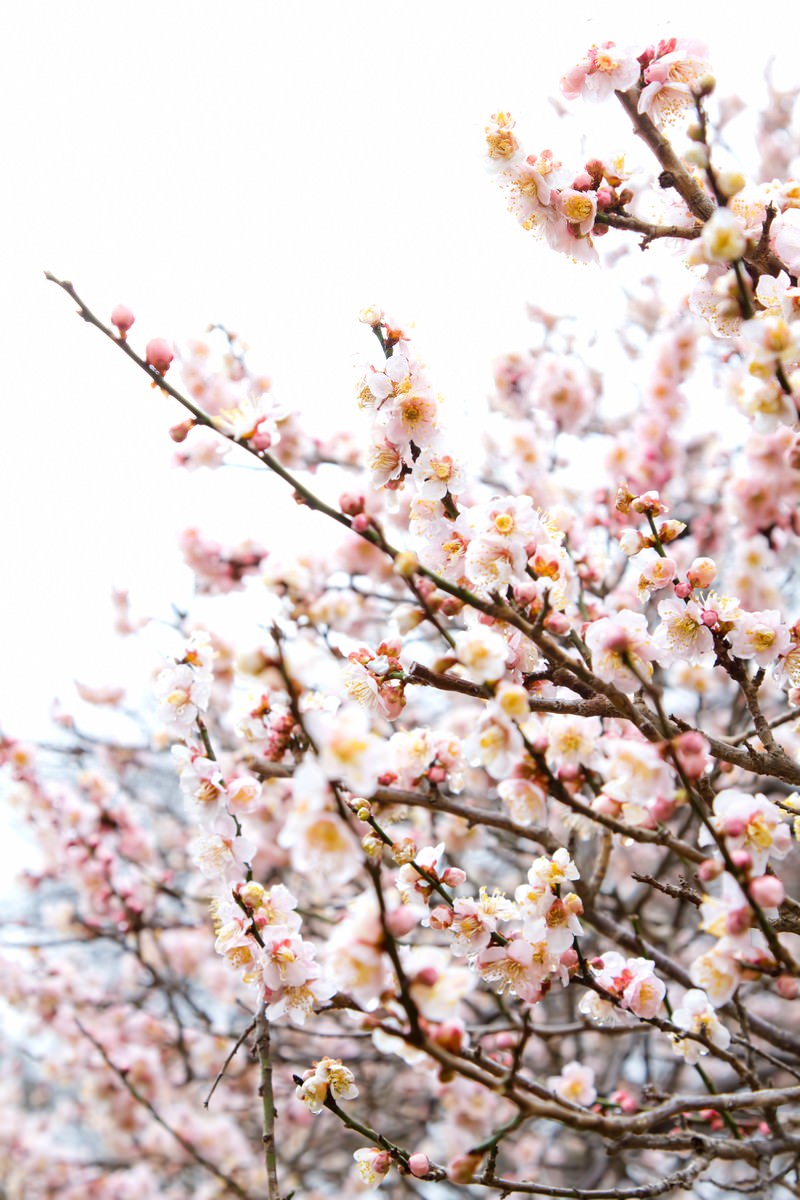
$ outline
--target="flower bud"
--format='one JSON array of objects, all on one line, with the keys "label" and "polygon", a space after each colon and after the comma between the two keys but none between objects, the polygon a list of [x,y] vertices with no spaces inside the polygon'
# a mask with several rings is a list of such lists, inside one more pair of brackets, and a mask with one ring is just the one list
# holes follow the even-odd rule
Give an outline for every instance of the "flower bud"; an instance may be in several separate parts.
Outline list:
[{"label": "flower bud", "polygon": [[169,430],[169,436],[177,444],[184,442],[189,433],[196,423],[192,417],[173,426]]},{"label": "flower bud", "polygon": [[341,511],[346,515],[354,517],[362,513],[364,509],[365,501],[364,496],[356,493],[344,492],[339,498],[339,506]]},{"label": "flower bud", "polygon": [[797,981],[794,977],[787,975],[780,975],[776,980],[776,989],[778,993],[782,998],[791,1000],[796,998],[800,989]]},{"label": "flower bud", "polygon": [[111,323],[117,327],[120,338],[124,340],[128,331],[135,322],[134,314],[130,308],[122,304],[116,305],[111,314]]},{"label": "flower bud", "polygon": [[166,374],[174,357],[167,341],[161,338],[150,339],[147,344],[145,354],[146,363],[162,375]]},{"label": "flower bud", "polygon": [[754,902],[762,907],[771,908],[778,908],[785,898],[785,889],[782,881],[775,876],[764,875],[750,881],[748,888],[749,893]]},{"label": "flower bud", "polygon": [[415,1153],[410,1156],[408,1160],[408,1168],[411,1174],[418,1178],[424,1178],[430,1169],[430,1162],[427,1156],[423,1153]]},{"label": "flower bud", "polygon": [[714,859],[706,859],[698,867],[697,875],[701,882],[706,883],[711,882],[719,877],[724,872],[724,865],[720,860]]}]

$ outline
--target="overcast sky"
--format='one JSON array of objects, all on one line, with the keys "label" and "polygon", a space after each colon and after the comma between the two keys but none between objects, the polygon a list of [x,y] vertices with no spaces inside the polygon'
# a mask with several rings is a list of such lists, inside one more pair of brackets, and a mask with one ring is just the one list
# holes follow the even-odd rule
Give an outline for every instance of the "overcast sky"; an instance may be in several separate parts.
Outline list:
[{"label": "overcast sky", "polygon": [[[562,129],[549,102],[561,75],[596,40],[644,43],[672,33],[705,37],[724,93],[750,94],[770,53],[797,20],[791,3],[770,4],[763,20],[734,25],[733,10],[684,2],[664,9],[660,24],[646,25],[640,3],[615,4],[608,22],[593,15],[598,5],[418,0],[394,5],[362,0],[95,3],[25,2],[5,7],[2,152],[6,178],[2,302],[5,431],[2,476],[6,571],[0,604],[0,727],[30,733],[51,699],[73,677],[110,681],[115,671],[108,597],[112,583],[130,587],[135,604],[163,611],[185,583],[175,545],[176,530],[194,523],[213,533],[270,540],[276,513],[271,493],[244,471],[188,476],[171,470],[167,427],[176,417],[121,354],[73,316],[69,299],[42,279],[46,269],[71,279],[92,308],[105,318],[117,301],[131,305],[138,319],[131,339],[141,347],[150,335],[185,340],[219,320],[244,334],[281,397],[319,421],[351,411],[355,358],[372,350],[357,310],[373,301],[416,327],[418,344],[438,387],[468,412],[489,391],[491,358],[529,342],[526,300],[562,311],[588,302],[617,305],[601,273],[554,258],[522,233],[509,217],[481,162],[482,125],[500,107],[514,112],[534,149],[575,144],[586,109]],[[609,103],[592,153],[623,149],[630,141],[621,111]]]}]

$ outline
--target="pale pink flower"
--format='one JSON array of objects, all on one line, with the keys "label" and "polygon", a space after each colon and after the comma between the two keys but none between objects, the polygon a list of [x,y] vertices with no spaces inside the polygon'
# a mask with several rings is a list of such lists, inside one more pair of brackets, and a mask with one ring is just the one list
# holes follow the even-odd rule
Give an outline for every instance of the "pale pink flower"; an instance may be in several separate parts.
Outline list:
[{"label": "pale pink flower", "polygon": [[399,395],[393,400],[386,429],[386,438],[407,456],[412,444],[418,448],[428,447],[435,441],[438,431],[438,411],[436,399],[432,394],[427,394],[419,388],[410,392]]},{"label": "pale pink flower", "polygon": [[541,998],[543,981],[558,970],[558,960],[554,958],[544,936],[535,943],[527,940],[520,933],[511,937],[505,945],[490,946],[479,954],[475,961],[475,966],[482,978],[493,986],[498,993],[511,993],[532,1004]]},{"label": "pale pink flower", "polygon": [[560,1098],[568,1103],[590,1108],[597,1098],[597,1093],[594,1083],[594,1069],[574,1061],[566,1064],[559,1075],[549,1077],[547,1082],[550,1089]]},{"label": "pale pink flower", "polygon": [[[704,1036],[713,1045],[723,1050],[727,1050],[731,1041],[730,1033],[720,1020],[704,991],[696,988],[686,992],[679,1008],[672,1013],[672,1023],[687,1031]],[[675,1052],[681,1054],[687,1063],[694,1065],[700,1057],[708,1054],[708,1049],[697,1041],[672,1034],[671,1038]]]},{"label": "pale pink flower", "polygon": [[[712,823],[718,834],[724,837],[728,851],[746,850],[751,857],[753,874],[759,875],[763,873],[770,858],[783,859],[791,847],[791,834],[790,825],[778,807],[761,794],[752,795],[736,789],[723,789],[714,798]],[[698,841],[701,846],[713,842],[713,836],[706,826],[701,826]]]},{"label": "pale pink flower", "polygon": [[514,822],[523,826],[540,823],[546,818],[546,795],[543,789],[530,779],[513,777],[500,782],[497,788],[498,794]]},{"label": "pale pink flower", "polygon": [[733,996],[741,979],[741,969],[733,956],[725,952],[724,942],[692,961],[689,972],[692,982],[706,993],[711,1004],[716,1008],[724,1006]]},{"label": "pale pink flower", "polygon": [[727,207],[718,207],[712,214],[703,227],[701,242],[707,261],[714,263],[729,263],[740,259],[744,254],[747,247],[747,238],[740,222]]},{"label": "pale pink flower", "polygon": [[503,635],[483,624],[476,624],[468,629],[454,634],[455,651],[461,664],[466,668],[468,678],[478,683],[493,682],[502,677],[509,649]]},{"label": "pale pink flower", "polygon": [[497,888],[490,894],[485,887],[481,887],[478,901],[471,897],[456,899],[453,906],[454,917],[450,930],[453,936],[450,948],[455,956],[470,956],[476,954],[490,943],[491,937],[498,927],[498,922],[512,920],[517,914],[517,906]]},{"label": "pale pink flower", "polygon": [[592,668],[600,679],[613,684],[624,692],[636,692],[652,674],[652,661],[657,655],[656,646],[647,629],[647,623],[645,615],[624,611],[612,617],[599,619],[591,624],[585,634],[585,640],[592,656]]},{"label": "pale pink flower", "polygon": [[727,635],[733,653],[739,658],[747,660],[752,659],[761,667],[769,666],[776,658],[786,653],[790,644],[790,636],[788,628],[777,609],[758,612],[742,611],[739,618]]},{"label": "pale pink flower", "polygon": [[476,725],[464,742],[464,755],[468,762],[482,765],[493,778],[499,780],[508,776],[523,750],[522,738],[514,723],[508,720],[498,707],[493,703],[486,706]]},{"label": "pale pink flower", "polygon": [[359,1094],[353,1073],[343,1065],[341,1059],[335,1059],[325,1056],[311,1070],[304,1072],[303,1083],[296,1088],[296,1096],[304,1102],[312,1113],[320,1113],[329,1091],[337,1104],[342,1101],[356,1098]]},{"label": "pale pink flower", "polygon": [[381,1183],[388,1173],[392,1164],[392,1158],[388,1151],[382,1150],[372,1147],[357,1149],[352,1156],[356,1162],[362,1181],[370,1187],[377,1186]]},{"label": "pale pink flower", "polygon": [[308,714],[307,721],[318,748],[320,765],[328,779],[342,781],[352,790],[362,795],[370,795],[376,789],[378,776],[385,770],[383,743],[370,729],[369,718],[364,710],[354,705],[343,705],[334,716],[317,712]]},{"label": "pale pink flower", "polygon": [[702,664],[709,663],[714,652],[714,640],[711,631],[703,621],[703,610],[695,600],[682,601],[674,598],[661,601],[657,607],[662,623],[655,629],[654,638],[659,662],[666,666],[676,661]]},{"label": "pale pink flower", "polygon": [[638,81],[641,70],[639,62],[633,54],[619,50],[611,41],[590,47],[583,61],[571,69],[561,80],[560,84],[563,95],[568,99],[574,99],[580,96],[589,101],[599,101],[605,99],[614,91],[626,91]]},{"label": "pale pink flower", "polygon": [[466,488],[466,476],[462,466],[449,455],[440,452],[426,445],[420,452],[412,468],[412,476],[421,495],[429,499],[442,499],[448,491],[452,496],[459,495]]},{"label": "pale pink flower", "polygon": [[655,962],[642,958],[628,959],[627,969],[630,979],[626,982],[622,992],[622,1004],[637,1016],[645,1019],[654,1017],[658,1013],[666,991],[666,984],[655,975]]},{"label": "pale pink flower", "polygon": [[560,213],[575,229],[582,236],[588,235],[594,225],[597,211],[597,200],[595,191],[583,191],[572,188],[564,188],[559,193],[557,206]]},{"label": "pale pink flower", "polygon": [[648,114],[657,125],[672,122],[679,118],[693,102],[692,85],[709,71],[705,47],[698,42],[672,38],[658,44],[655,56],[644,71],[644,86],[639,97],[638,112]]},{"label": "pale pink flower", "polygon": [[772,248],[793,275],[800,273],[800,208],[790,208],[777,216],[771,227],[770,234]]},{"label": "pale pink flower", "polygon": [[515,122],[510,114],[501,111],[492,115],[485,129],[488,166],[495,171],[505,171],[514,163],[522,157],[522,152],[517,138],[513,131]]}]

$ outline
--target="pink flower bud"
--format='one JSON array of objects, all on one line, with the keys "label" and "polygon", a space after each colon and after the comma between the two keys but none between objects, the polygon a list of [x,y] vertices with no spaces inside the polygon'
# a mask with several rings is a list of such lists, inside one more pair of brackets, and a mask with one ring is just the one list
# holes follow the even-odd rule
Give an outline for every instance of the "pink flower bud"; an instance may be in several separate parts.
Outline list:
[{"label": "pink flower bud", "polygon": [[124,339],[128,331],[135,322],[134,314],[130,308],[123,304],[119,304],[114,307],[111,316],[111,323],[116,326],[119,332],[120,338]]},{"label": "pink flower bud", "polygon": [[638,1104],[633,1096],[627,1091],[623,1089],[619,1089],[611,1094],[609,1098],[610,1101],[620,1107],[623,1112],[628,1113],[632,1113],[638,1111]]},{"label": "pink flower bud", "polygon": [[457,887],[466,881],[466,874],[462,869],[453,867],[447,867],[441,875],[441,881],[446,885],[452,887]]},{"label": "pink flower bud", "polygon": [[800,989],[797,981],[794,977],[787,975],[780,975],[776,980],[776,989],[779,995],[785,999],[791,1000],[796,998]]},{"label": "pink flower bud", "polygon": [[418,1178],[423,1178],[428,1172],[430,1168],[430,1162],[426,1154],[420,1153],[415,1153],[410,1156],[408,1160],[408,1168],[411,1174]]},{"label": "pink flower bud", "polygon": [[545,628],[550,632],[559,636],[567,634],[570,629],[570,623],[569,619],[564,613],[558,612],[551,612],[545,619]]},{"label": "pink flower bud", "polygon": [[704,625],[712,629],[717,627],[719,623],[719,615],[714,609],[707,609],[703,611],[701,620]]},{"label": "pink flower bud", "polygon": [[418,972],[414,981],[425,987],[433,987],[439,979],[439,973],[435,967],[431,966],[422,969]]},{"label": "pink flower bud", "polygon": [[169,433],[170,438],[176,443],[180,444],[185,440],[189,433],[196,423],[194,419],[190,418],[171,427]]},{"label": "pink flower bud", "polygon": [[706,883],[711,882],[720,876],[724,870],[724,865],[720,860],[712,859],[705,859],[699,866],[697,874],[701,882]]},{"label": "pink flower bud", "polygon": [[364,533],[370,526],[370,519],[365,513],[360,513],[352,519],[352,529],[357,533]]},{"label": "pink flower bud", "polygon": [[363,512],[364,508],[365,500],[364,496],[356,493],[348,492],[343,492],[339,498],[339,506],[341,511],[348,516],[354,517]]},{"label": "pink flower bud", "polygon": [[418,919],[413,910],[410,906],[402,906],[392,910],[387,914],[386,921],[387,926],[391,934],[395,937],[402,937],[409,933],[411,929],[415,927]]},{"label": "pink flower bud", "polygon": [[249,441],[251,446],[258,451],[266,451],[272,446],[272,435],[267,429],[259,425],[254,434],[250,437]]},{"label": "pink flower bud", "polygon": [[440,1047],[453,1053],[460,1053],[464,1042],[464,1029],[453,1021],[436,1027],[431,1031],[432,1040]]},{"label": "pink flower bud", "polygon": [[165,375],[174,357],[167,340],[159,338],[149,340],[146,347],[145,356],[146,363],[153,368],[160,374]]},{"label": "pink flower bud", "polygon": [[447,777],[447,773],[443,767],[434,766],[428,769],[427,776],[431,783],[439,784],[444,783]]},{"label": "pink flower bud", "polygon": [[746,827],[744,820],[739,817],[731,817],[724,823],[723,832],[727,837],[736,838],[742,835]]},{"label": "pink flower bud", "polygon": [[691,594],[691,588],[689,584],[681,582],[674,587],[675,594],[678,599],[687,599]]},{"label": "pink flower bud", "polygon": [[756,904],[768,908],[778,908],[785,898],[785,889],[782,881],[775,876],[764,875],[750,881],[748,889],[749,893]]},{"label": "pink flower bud", "polygon": [[748,851],[741,849],[731,852],[731,860],[734,866],[740,870],[746,872],[752,867],[752,858]]}]

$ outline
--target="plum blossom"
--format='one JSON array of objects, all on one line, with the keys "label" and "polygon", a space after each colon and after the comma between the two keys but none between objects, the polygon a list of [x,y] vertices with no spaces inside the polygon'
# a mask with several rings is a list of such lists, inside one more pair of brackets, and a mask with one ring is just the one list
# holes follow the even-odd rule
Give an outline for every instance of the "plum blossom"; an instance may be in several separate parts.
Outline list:
[{"label": "plum blossom", "polygon": [[619,50],[612,41],[590,47],[584,59],[563,76],[560,84],[563,95],[570,100],[580,96],[589,101],[605,100],[613,91],[628,91],[639,79],[641,69],[639,61],[633,54]]},{"label": "plum blossom", "polygon": [[564,1066],[559,1076],[550,1076],[547,1082],[550,1089],[561,1099],[569,1103],[589,1108],[594,1103],[597,1097],[597,1092],[593,1082],[595,1078],[593,1069],[576,1061],[571,1061]]},{"label": "plum blossom", "polygon": [[459,659],[466,669],[469,677],[474,681],[480,683],[491,682],[500,679],[503,674],[508,653],[508,646],[502,634],[482,624],[477,624],[468,629],[454,634],[455,649]]},{"label": "plum blossom", "polygon": [[664,666],[680,660],[705,665],[710,662],[714,651],[713,633],[703,619],[704,611],[695,600],[681,601],[673,598],[661,601],[657,607],[661,621],[654,634],[654,642],[658,649],[658,659]]},{"label": "plum blossom", "polygon": [[734,995],[742,977],[741,967],[732,954],[727,952],[726,939],[723,939],[711,950],[696,958],[690,966],[690,977],[693,983],[706,994],[713,1008],[723,1007]]},{"label": "plum blossom", "polygon": [[[672,1022],[680,1028],[703,1036],[713,1045],[723,1050],[727,1050],[731,1041],[730,1033],[720,1020],[714,1008],[703,990],[696,988],[687,991],[679,1007],[672,1013]],[[674,1050],[693,1066],[700,1058],[708,1053],[708,1048],[694,1039],[683,1038],[676,1034],[670,1034]]]},{"label": "plum blossom", "polygon": [[320,766],[328,779],[341,781],[352,790],[360,794],[369,795],[374,791],[383,768],[384,759],[381,740],[370,730],[369,718],[362,708],[346,703],[333,715],[314,712],[308,714],[307,723],[318,747]]},{"label": "plum blossom", "polygon": [[591,624],[585,634],[585,640],[592,656],[592,668],[601,680],[613,684],[626,693],[637,691],[652,674],[652,662],[657,656],[657,647],[648,631],[646,618],[641,614],[623,611],[612,617],[599,619]]},{"label": "plum blossom", "polygon": [[[791,847],[791,834],[790,827],[780,809],[762,794],[752,795],[736,789],[722,789],[714,798],[712,824],[717,833],[724,837],[729,852],[744,850],[750,854],[753,874],[763,874],[769,858],[783,859]],[[701,827],[698,840],[701,846],[713,842],[712,832],[705,827]]]},{"label": "plum blossom", "polygon": [[497,786],[498,795],[515,823],[524,826],[541,823],[546,817],[546,794],[543,788],[530,779],[522,777],[513,777],[501,781]]},{"label": "plum blossom", "polygon": [[326,1097],[330,1093],[333,1099],[338,1103],[342,1101],[356,1098],[359,1094],[352,1071],[344,1066],[341,1059],[334,1059],[326,1056],[314,1064],[313,1069],[305,1071],[303,1075],[303,1083],[296,1088],[296,1094],[307,1106],[312,1113],[317,1114],[322,1111]]},{"label": "plum blossom", "polygon": [[727,635],[733,653],[739,658],[747,660],[752,659],[761,667],[769,666],[775,659],[785,654],[790,644],[790,635],[788,627],[777,610],[769,610],[760,612],[750,612],[742,611],[739,618]]},{"label": "plum blossom", "polygon": [[693,99],[692,86],[710,70],[706,58],[706,48],[698,41],[670,38],[659,43],[651,60],[644,70],[644,86],[639,96],[638,111],[646,114],[658,125],[671,123],[680,118],[691,104]]},{"label": "plum blossom", "polygon": [[474,955],[489,944],[492,935],[498,927],[498,922],[512,920],[517,914],[517,906],[497,888],[490,894],[486,887],[481,887],[477,902],[473,897],[459,898],[455,900],[453,907],[454,918],[450,928],[453,938],[450,947],[453,954],[457,956]]},{"label": "plum blossom", "polygon": [[392,1158],[388,1151],[378,1149],[374,1147],[368,1147],[355,1150],[353,1157],[357,1165],[362,1181],[369,1186],[378,1186],[384,1179],[392,1166]]}]

